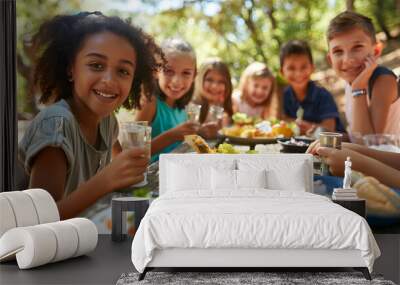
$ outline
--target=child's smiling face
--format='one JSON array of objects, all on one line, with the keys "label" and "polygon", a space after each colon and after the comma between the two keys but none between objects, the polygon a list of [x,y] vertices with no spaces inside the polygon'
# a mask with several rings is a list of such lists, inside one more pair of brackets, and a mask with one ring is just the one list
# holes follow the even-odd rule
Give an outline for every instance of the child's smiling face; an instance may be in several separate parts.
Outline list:
[{"label": "child's smiling face", "polygon": [[246,99],[250,104],[254,105],[258,105],[264,103],[270,95],[271,92],[273,87],[273,79],[268,77],[250,77],[248,80],[246,91]]},{"label": "child's smiling face", "polygon": [[190,89],[193,83],[195,77],[196,71],[195,60],[190,53],[182,52],[170,52],[165,55],[167,62],[163,70],[159,71],[157,76],[160,89],[167,97],[167,101],[171,101],[173,102],[183,97]]},{"label": "child's smiling face", "polygon": [[129,94],[131,89],[136,67],[136,51],[126,39],[120,36],[110,32],[103,32],[91,35],[85,39],[82,47],[77,54],[70,70],[74,87],[74,102],[85,110],[91,112],[94,117],[101,118],[107,116],[111,113],[125,101]]},{"label": "child's smiling face", "polygon": [[329,41],[329,48],[328,59],[338,76],[350,83],[358,76],[365,67],[365,60],[368,55],[379,55],[380,51],[374,41],[360,28],[355,28],[337,35]]},{"label": "child's smiling face", "polygon": [[204,78],[203,87],[203,91],[202,95],[206,100],[212,104],[220,105],[221,103],[222,105],[225,100],[226,84],[226,80],[225,78],[219,71],[215,70],[210,70],[205,74]]},{"label": "child's smiling face", "polygon": [[284,58],[283,64],[281,70],[282,75],[284,76],[287,81],[293,88],[297,88],[302,89],[306,87],[314,70],[314,66],[310,60],[310,58],[305,54],[291,54]]}]

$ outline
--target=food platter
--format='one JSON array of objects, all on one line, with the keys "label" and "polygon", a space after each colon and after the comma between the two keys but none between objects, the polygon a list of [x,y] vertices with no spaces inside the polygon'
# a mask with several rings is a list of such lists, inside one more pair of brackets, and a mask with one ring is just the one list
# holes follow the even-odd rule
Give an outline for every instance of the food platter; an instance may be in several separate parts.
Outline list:
[{"label": "food platter", "polygon": [[277,143],[277,138],[289,138],[298,133],[298,126],[293,122],[289,122],[272,118],[270,119],[262,119],[258,117],[250,117],[243,113],[236,113],[232,116],[233,124],[225,127],[220,130],[218,134],[221,142],[223,140],[229,143],[239,145],[246,145],[254,149],[255,145],[260,144],[273,144]]},{"label": "food platter", "polygon": [[230,143],[240,145],[254,146],[258,144],[273,144],[277,143],[277,138],[260,137],[256,138],[248,138],[233,136],[224,135],[221,129],[218,133],[218,137]]}]

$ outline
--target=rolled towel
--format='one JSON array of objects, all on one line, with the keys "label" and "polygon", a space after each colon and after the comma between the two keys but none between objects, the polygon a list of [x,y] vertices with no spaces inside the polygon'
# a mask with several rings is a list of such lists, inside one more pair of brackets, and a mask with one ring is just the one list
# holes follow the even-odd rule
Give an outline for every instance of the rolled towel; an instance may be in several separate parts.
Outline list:
[{"label": "rolled towel", "polygon": [[98,233],[96,225],[91,221],[87,219],[83,218],[75,218],[64,221],[69,223],[76,229],[78,236],[78,246],[76,251],[73,257],[79,256],[88,252],[92,251],[96,247],[98,239]]},{"label": "rolled towel", "polygon": [[12,207],[8,199],[1,195],[0,196],[0,237],[6,232],[11,229],[17,227],[16,220]]},{"label": "rolled towel", "polygon": [[39,219],[39,224],[55,222],[60,220],[60,218],[57,206],[53,198],[48,191],[41,189],[29,189],[22,192],[29,195],[33,202]]},{"label": "rolled towel", "polygon": [[78,248],[78,240],[79,240],[77,231],[73,228],[71,224],[64,221],[65,222],[58,222],[43,224],[43,227],[47,227],[53,232],[56,237],[56,244],[57,242],[56,252],[51,262],[56,262],[62,260],[67,259],[74,256]]},{"label": "rolled towel", "polygon": [[15,216],[16,224],[17,227],[22,227],[36,225],[40,222],[35,208],[34,203],[30,196],[22,191],[13,191],[11,192],[4,192],[0,193],[0,195],[8,200]]},{"label": "rolled towel", "polygon": [[5,192],[0,193],[0,237],[8,230],[15,227],[31,226],[44,223],[55,222],[60,220],[58,209],[56,204],[50,193],[42,189],[27,189],[29,190]]},{"label": "rolled towel", "polygon": [[56,253],[57,247],[57,242],[54,233],[48,228],[41,225],[34,226],[13,228],[5,233],[0,239],[0,261],[11,260],[16,256],[17,262],[20,269],[26,269],[42,265],[51,262]]},{"label": "rolled towel", "polygon": [[0,239],[0,261],[9,260],[16,257],[18,265],[20,269],[27,269],[77,256],[85,254],[91,251],[96,247],[98,238],[97,228],[90,220],[83,218],[77,218],[68,220],[46,224],[24,227],[13,228],[5,233]]}]

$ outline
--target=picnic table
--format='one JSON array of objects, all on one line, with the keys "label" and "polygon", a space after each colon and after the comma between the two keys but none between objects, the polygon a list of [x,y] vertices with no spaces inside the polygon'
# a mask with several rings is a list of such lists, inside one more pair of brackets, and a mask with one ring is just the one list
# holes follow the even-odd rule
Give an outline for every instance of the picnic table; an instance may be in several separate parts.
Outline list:
[{"label": "picnic table", "polygon": [[[111,234],[111,202],[113,198],[118,197],[136,196],[141,197],[147,197],[151,200],[159,196],[159,184],[158,161],[149,165],[147,175],[148,184],[142,187],[130,187],[108,194],[96,202],[97,203],[82,215],[92,220],[96,225],[100,234]],[[281,146],[278,144],[269,144],[265,145],[258,145],[254,148],[260,153],[275,153],[280,151]],[[193,152],[193,149],[185,143],[184,142],[171,152],[173,153],[188,153]],[[134,234],[135,229],[134,226],[134,213],[128,213],[127,221],[128,221],[127,229],[129,234]],[[250,149],[250,146],[235,145],[235,148],[243,152]],[[219,143],[217,140],[207,141],[212,148]]]}]

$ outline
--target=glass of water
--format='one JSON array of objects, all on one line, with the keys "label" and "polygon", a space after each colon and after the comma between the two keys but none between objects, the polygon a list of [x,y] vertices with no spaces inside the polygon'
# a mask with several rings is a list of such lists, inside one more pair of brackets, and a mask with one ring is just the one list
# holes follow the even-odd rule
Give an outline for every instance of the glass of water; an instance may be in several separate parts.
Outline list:
[{"label": "glass of water", "polygon": [[[151,128],[146,121],[140,121],[136,122],[132,121],[133,122],[124,122],[120,124],[119,141],[123,150],[128,149],[134,147],[144,148],[150,160],[151,152]],[[147,185],[147,173],[144,173],[144,180],[132,186],[135,187],[141,187]]]},{"label": "glass of water", "polygon": [[192,103],[188,103],[190,104],[186,105],[185,110],[187,114],[188,120],[189,122],[198,123],[200,118],[201,105],[196,104]]},{"label": "glass of water", "polygon": [[216,105],[210,105],[209,109],[209,113],[208,117],[210,121],[214,122],[218,122],[222,120],[224,115],[224,108],[220,106]]}]

